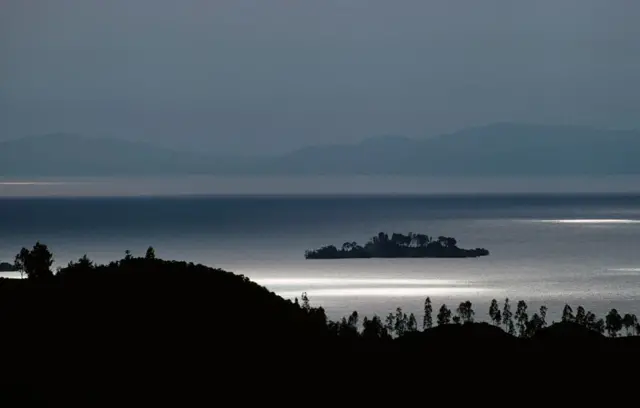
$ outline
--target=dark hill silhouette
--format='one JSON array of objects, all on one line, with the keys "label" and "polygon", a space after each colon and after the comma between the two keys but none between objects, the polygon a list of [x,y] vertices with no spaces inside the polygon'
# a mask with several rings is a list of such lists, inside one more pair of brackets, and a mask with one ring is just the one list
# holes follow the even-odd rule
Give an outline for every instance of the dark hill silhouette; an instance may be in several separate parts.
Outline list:
[{"label": "dark hill silhouette", "polygon": [[60,347],[65,347],[68,335],[81,326],[85,337],[108,341],[113,349],[137,349],[141,354],[149,342],[159,344],[169,341],[181,344],[181,338],[187,339],[191,347],[213,341],[232,347],[250,347],[254,349],[303,341],[310,336],[322,336],[325,323],[323,315],[319,325],[314,325],[302,309],[242,276],[198,265],[141,258],[132,258],[92,269],[77,266],[63,269],[57,276],[44,280],[0,279],[0,307],[3,311],[0,322],[3,327],[15,330],[12,341],[37,348],[37,344],[30,344],[33,340],[54,334]]},{"label": "dark hill silhouette", "polygon": [[[340,359],[343,352],[414,352],[433,353],[434,357],[458,354],[512,357],[505,352],[564,350],[571,346],[591,351],[623,350],[640,352],[640,326],[635,315],[621,315],[613,308],[604,320],[579,307],[575,315],[567,304],[563,313],[563,322],[545,329],[546,307],[529,316],[526,303],[519,300],[512,310],[507,299],[502,310],[494,300],[489,310],[493,325],[475,322],[471,301],[462,302],[454,312],[442,305],[433,325],[431,299],[425,299],[424,331],[419,330],[415,316],[405,314],[400,307],[384,319],[361,317],[355,312],[339,321],[328,321],[323,309],[311,306],[305,294],[294,301],[286,300],[241,275],[192,263],[157,259],[151,247],[144,257],[127,256],[106,265],[97,265],[83,257],[54,273],[50,270],[52,255],[44,244],[37,243],[31,250],[23,248],[16,257],[16,265],[26,273],[27,279],[0,279],[0,347],[3,351],[2,368],[14,381],[26,386],[35,399],[53,399],[67,406],[74,397],[95,403],[107,397],[117,400],[131,398],[131,389],[120,386],[125,380],[134,385],[133,390],[143,394],[146,402],[166,401],[165,391],[175,387],[178,380],[207,379],[206,393],[218,397],[227,389],[221,385],[225,379],[243,385],[253,375],[254,381],[281,380],[284,358],[290,358],[304,369],[298,377],[309,383],[307,358],[327,355],[340,372],[350,372]],[[151,394],[139,390],[142,382],[152,382]],[[57,379],[63,383],[49,393],[51,382]],[[243,389],[241,397],[256,395]],[[620,338],[623,329],[633,337]],[[517,337],[504,331],[521,333]],[[180,398],[195,397],[189,393]]]},{"label": "dark hill silhouette", "polygon": [[429,330],[409,333],[397,339],[394,345],[394,349],[401,351],[407,351],[411,350],[420,351],[427,351],[434,348],[440,349],[459,348],[467,349],[472,353],[486,353],[488,348],[494,349],[511,350],[518,350],[524,348],[523,340],[510,335],[500,328],[486,323],[482,322],[480,323],[450,324],[435,327]]},{"label": "dark hill silhouette", "polygon": [[536,333],[536,340],[543,342],[548,341],[556,341],[559,339],[570,341],[574,341],[578,339],[583,341],[600,342],[605,339],[604,335],[588,328],[575,322],[560,322],[547,328],[542,329]]}]

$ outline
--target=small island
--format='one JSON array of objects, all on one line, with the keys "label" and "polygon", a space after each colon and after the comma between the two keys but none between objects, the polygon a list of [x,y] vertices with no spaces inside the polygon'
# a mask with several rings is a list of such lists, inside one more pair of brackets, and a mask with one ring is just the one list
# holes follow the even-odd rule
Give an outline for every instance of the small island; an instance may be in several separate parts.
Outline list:
[{"label": "small island", "polygon": [[345,242],[340,249],[333,245],[325,246],[315,250],[306,250],[305,259],[341,259],[364,258],[465,258],[485,256],[489,255],[489,251],[483,248],[469,249],[462,249],[457,246],[457,240],[451,237],[439,236],[436,240],[425,234],[418,234],[410,233],[406,235],[399,233],[393,233],[390,238],[387,233],[381,232],[376,236],[372,237],[363,247],[355,242]]},{"label": "small island", "polygon": [[0,272],[12,272],[16,271],[14,265],[6,262],[0,262]]}]

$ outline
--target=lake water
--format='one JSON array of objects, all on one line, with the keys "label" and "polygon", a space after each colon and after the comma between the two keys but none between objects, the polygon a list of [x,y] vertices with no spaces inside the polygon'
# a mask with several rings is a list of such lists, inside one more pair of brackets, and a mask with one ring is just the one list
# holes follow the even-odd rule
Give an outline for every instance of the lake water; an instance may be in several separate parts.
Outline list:
[{"label": "lake water", "polygon": [[[484,318],[491,298],[516,300],[525,299],[533,309],[544,303],[550,307],[549,318],[557,319],[564,303],[580,304],[602,316],[613,306],[624,312],[640,313],[640,195],[627,194],[567,195],[527,195],[523,194],[477,195],[331,196],[243,196],[79,198],[57,197],[0,198],[0,260],[11,260],[21,246],[30,246],[39,240],[49,245],[61,265],[86,253],[94,260],[104,262],[121,257],[127,249],[141,255],[152,244],[160,257],[198,262],[244,274],[284,297],[294,297],[306,290],[313,304],[324,306],[331,318],[338,318],[357,309],[361,315],[386,314],[399,306],[421,318],[424,297],[431,296],[436,310],[443,302],[453,308],[463,300],[471,300],[479,318]],[[455,236],[462,248],[485,247],[491,251],[491,256],[475,259],[391,259],[308,261],[303,256],[305,249],[355,240],[362,243],[380,231]]]}]

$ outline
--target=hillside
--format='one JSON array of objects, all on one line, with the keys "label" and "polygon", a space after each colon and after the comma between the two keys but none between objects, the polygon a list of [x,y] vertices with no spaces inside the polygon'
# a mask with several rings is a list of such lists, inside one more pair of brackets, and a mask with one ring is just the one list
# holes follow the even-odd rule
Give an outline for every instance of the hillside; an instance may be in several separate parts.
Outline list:
[{"label": "hillside", "polygon": [[640,174],[640,165],[635,158],[640,152],[640,131],[601,130],[583,127],[530,125],[502,123],[485,126],[465,129],[454,133],[419,139],[388,137],[370,139],[358,144],[308,147],[283,156],[272,162],[267,171],[275,173],[296,174],[440,175],[593,175]]},{"label": "hillside", "polygon": [[[121,384],[128,380],[146,402],[164,401],[164,387],[175,390],[179,381],[205,380],[208,385],[200,390],[205,394],[219,396],[210,392],[211,384],[220,384],[218,377],[228,377],[231,383],[243,383],[252,378],[264,381],[256,371],[260,366],[274,378],[290,356],[297,364],[315,356],[340,356],[344,351],[352,358],[355,352],[383,352],[379,358],[391,352],[425,352],[435,356],[445,353],[452,356],[464,351],[466,355],[521,358],[510,353],[521,351],[549,353],[562,350],[590,355],[598,351],[636,351],[640,349],[640,336],[608,338],[590,325],[591,320],[570,316],[568,321],[545,328],[544,319],[535,314],[524,320],[525,334],[518,337],[506,333],[502,328],[486,323],[473,323],[472,302],[461,303],[453,322],[439,309],[436,326],[419,331],[414,314],[408,316],[399,307],[386,326],[378,316],[360,317],[356,312],[338,322],[328,320],[323,309],[311,306],[304,294],[299,302],[286,300],[241,275],[192,263],[157,259],[151,247],[143,259],[129,255],[105,265],[95,265],[85,257],[53,274],[47,266],[52,254],[38,242],[25,258],[26,279],[0,279],[0,324],[3,334],[0,338],[0,348],[11,351],[3,356],[3,370],[11,376],[12,381],[26,387],[28,396],[68,404],[70,398],[78,398],[92,407],[105,396],[118,400],[131,398],[131,390]],[[53,380],[61,381],[55,395],[47,391]],[[611,325],[613,335],[621,335],[623,324],[621,320],[618,326]],[[151,393],[139,388],[141,382],[152,382]],[[640,333],[636,319],[631,332]],[[464,318],[463,324],[454,324],[456,317]],[[186,389],[180,389],[179,394],[193,395]]]}]

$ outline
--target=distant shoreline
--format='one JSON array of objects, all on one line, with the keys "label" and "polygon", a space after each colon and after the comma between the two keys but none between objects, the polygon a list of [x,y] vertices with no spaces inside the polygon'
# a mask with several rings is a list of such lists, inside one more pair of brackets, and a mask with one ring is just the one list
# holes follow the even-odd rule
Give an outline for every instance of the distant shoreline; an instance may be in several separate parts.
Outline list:
[{"label": "distant shoreline", "polygon": [[101,197],[107,196],[130,197],[227,196],[428,196],[463,196],[467,195],[498,196],[592,196],[613,195],[640,196],[640,176],[516,177],[482,177],[376,176],[254,176],[174,175],[171,176],[91,177],[0,177],[0,197]]}]

